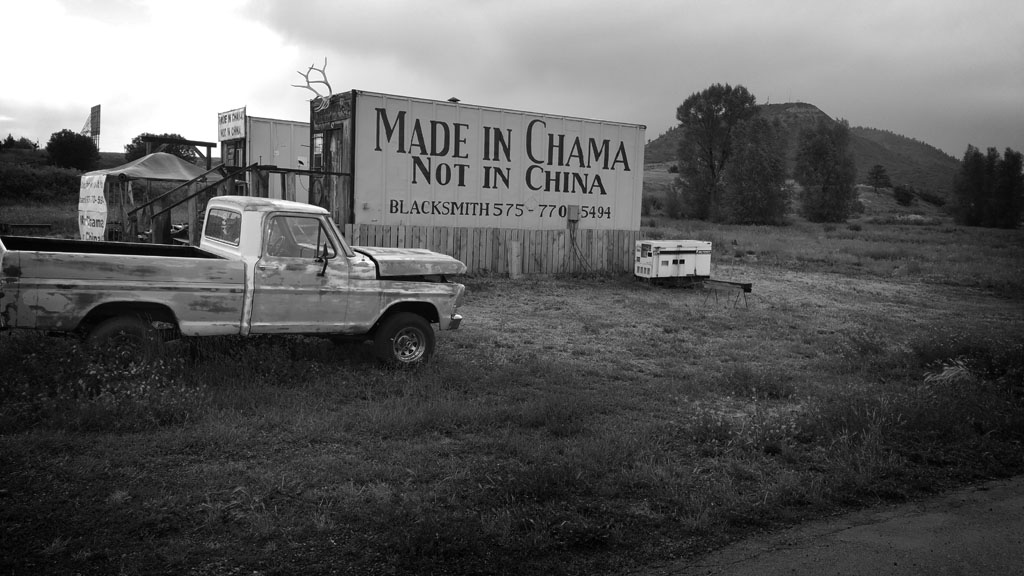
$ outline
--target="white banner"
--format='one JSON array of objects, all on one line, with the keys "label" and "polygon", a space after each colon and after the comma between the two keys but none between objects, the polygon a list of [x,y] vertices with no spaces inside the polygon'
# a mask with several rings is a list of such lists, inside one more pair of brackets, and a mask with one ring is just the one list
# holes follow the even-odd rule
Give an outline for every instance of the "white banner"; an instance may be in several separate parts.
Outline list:
[{"label": "white banner", "polygon": [[80,236],[82,240],[104,240],[104,234],[106,226],[107,210],[104,193],[106,174],[99,175],[86,175],[81,177],[80,195],[78,208],[79,212],[79,222]]},{"label": "white banner", "polygon": [[218,114],[218,141],[222,142],[228,140],[240,139],[246,137],[246,107],[236,109],[224,112]]}]

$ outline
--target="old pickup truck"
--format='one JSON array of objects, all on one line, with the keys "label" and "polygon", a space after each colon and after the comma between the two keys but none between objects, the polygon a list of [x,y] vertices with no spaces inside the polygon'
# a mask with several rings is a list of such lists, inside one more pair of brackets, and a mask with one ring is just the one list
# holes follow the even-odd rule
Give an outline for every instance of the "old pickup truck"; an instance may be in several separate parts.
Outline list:
[{"label": "old pickup truck", "polygon": [[303,203],[238,196],[221,196],[208,201],[199,247],[0,236],[0,329],[22,328],[79,334],[96,348],[129,350],[143,361],[163,352],[163,342],[180,337],[269,334],[312,335],[372,341],[376,356],[385,363],[399,366],[421,364],[430,358],[435,346],[434,324],[441,330],[457,330],[463,317],[457,311],[464,298],[464,286],[449,279],[466,271],[465,264],[449,256],[422,249],[350,247],[325,209]]}]

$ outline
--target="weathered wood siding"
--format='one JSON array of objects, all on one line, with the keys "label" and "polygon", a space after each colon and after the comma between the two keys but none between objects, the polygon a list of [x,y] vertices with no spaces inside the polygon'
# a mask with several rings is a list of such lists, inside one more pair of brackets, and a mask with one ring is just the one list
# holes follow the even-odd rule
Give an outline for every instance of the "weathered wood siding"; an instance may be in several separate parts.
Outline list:
[{"label": "weathered wood siding", "polygon": [[388,247],[423,248],[451,255],[466,263],[469,273],[520,274],[546,274],[588,272],[628,272],[633,270],[635,242],[640,238],[640,232],[632,230],[531,230],[488,228],[460,228],[356,224],[345,226],[347,239],[353,245]]}]

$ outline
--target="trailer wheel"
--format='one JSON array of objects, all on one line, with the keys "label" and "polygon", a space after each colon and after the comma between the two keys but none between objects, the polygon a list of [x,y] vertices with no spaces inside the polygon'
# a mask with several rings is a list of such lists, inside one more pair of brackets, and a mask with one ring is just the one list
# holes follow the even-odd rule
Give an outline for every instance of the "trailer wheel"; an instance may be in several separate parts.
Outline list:
[{"label": "trailer wheel", "polygon": [[434,350],[435,344],[435,335],[428,321],[416,314],[402,311],[389,317],[379,326],[374,339],[375,355],[383,364],[394,367],[410,367],[424,364],[428,361]]},{"label": "trailer wheel", "polygon": [[161,356],[163,349],[163,341],[159,333],[149,322],[137,315],[121,315],[102,321],[89,332],[86,341],[92,351],[93,357],[102,363],[124,368],[127,368],[133,364],[140,366],[147,365]]}]

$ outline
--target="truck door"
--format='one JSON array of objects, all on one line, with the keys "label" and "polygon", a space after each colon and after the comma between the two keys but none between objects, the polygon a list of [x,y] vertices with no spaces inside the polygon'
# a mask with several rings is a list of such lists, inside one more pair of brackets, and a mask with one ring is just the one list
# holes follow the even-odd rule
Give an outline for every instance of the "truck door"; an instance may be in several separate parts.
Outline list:
[{"label": "truck door", "polygon": [[339,248],[320,217],[294,214],[275,214],[270,216],[264,229],[262,253],[255,266],[253,304],[251,323],[251,333],[320,333],[345,332],[350,284],[349,264],[346,258],[338,257]]}]

